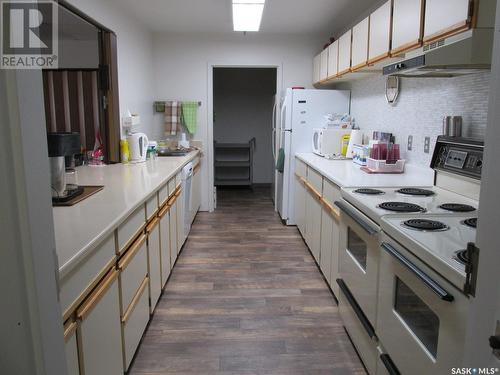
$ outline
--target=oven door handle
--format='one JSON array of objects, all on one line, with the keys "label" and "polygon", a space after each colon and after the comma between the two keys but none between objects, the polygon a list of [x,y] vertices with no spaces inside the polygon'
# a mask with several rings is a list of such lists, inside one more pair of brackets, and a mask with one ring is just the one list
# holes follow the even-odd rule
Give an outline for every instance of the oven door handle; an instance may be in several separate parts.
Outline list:
[{"label": "oven door handle", "polygon": [[381,354],[380,357],[380,359],[384,365],[390,375],[400,375],[400,373],[399,371],[388,354]]},{"label": "oven door handle", "polygon": [[452,302],[455,298],[443,288],[433,279],[398,251],[394,247],[389,244],[384,242],[382,244],[382,248],[396,259],[416,276],[438,296],[442,300],[448,302]]},{"label": "oven door handle", "polygon": [[378,233],[378,230],[374,228],[369,224],[367,223],[361,218],[345,203],[341,201],[335,201],[334,204],[342,211],[348,216],[361,226],[361,228],[371,236],[372,236]]},{"label": "oven door handle", "polygon": [[337,284],[338,284],[340,289],[346,298],[354,312],[370,338],[374,338],[376,336],[375,331],[373,327],[368,319],[357,302],[354,297],[345,283],[342,279],[336,279]]}]

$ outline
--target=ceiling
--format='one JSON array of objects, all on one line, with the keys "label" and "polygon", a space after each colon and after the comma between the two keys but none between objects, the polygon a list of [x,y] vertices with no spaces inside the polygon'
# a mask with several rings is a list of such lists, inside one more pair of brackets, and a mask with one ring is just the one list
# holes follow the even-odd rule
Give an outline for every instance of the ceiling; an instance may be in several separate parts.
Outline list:
[{"label": "ceiling", "polygon": [[[260,32],[265,34],[322,35],[328,35],[333,32],[341,30],[351,25],[353,21],[359,19],[359,15],[365,13],[368,9],[372,9],[374,4],[380,3],[380,0],[267,0],[265,6]],[[156,32],[187,33],[233,33],[232,24],[231,0],[108,0],[127,12],[152,31]]]}]

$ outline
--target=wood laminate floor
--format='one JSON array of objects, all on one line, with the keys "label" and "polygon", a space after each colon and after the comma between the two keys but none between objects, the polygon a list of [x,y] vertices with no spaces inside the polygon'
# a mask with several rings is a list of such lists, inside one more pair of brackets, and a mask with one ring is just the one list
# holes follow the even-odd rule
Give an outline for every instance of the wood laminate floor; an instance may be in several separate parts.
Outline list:
[{"label": "wood laminate floor", "polygon": [[242,374],[312,375],[323,374],[366,374],[342,326],[336,303],[296,228],[283,226],[274,212],[268,189],[256,188],[253,192],[249,190],[222,190],[219,194],[216,213],[199,212],[180,257],[157,307],[129,373],[134,375],[157,374]]}]

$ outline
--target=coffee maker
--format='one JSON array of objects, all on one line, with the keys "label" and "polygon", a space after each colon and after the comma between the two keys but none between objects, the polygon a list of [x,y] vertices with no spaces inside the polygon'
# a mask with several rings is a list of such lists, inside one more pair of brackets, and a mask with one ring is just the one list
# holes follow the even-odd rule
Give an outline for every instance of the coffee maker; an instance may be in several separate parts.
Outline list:
[{"label": "coffee maker", "polygon": [[83,193],[83,189],[81,186],[66,183],[66,160],[72,160],[75,154],[81,153],[80,137],[80,133],[59,132],[47,133],[49,162],[50,162],[52,199],[53,203],[59,203],[66,202]]}]

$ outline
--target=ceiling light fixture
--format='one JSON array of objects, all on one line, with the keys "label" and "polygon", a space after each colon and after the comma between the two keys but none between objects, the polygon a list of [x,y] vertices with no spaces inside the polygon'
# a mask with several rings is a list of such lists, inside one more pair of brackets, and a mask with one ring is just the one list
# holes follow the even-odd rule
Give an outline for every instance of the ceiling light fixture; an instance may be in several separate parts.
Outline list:
[{"label": "ceiling light fixture", "polygon": [[233,27],[234,31],[253,32],[259,31],[264,7],[265,0],[232,0],[233,20]]}]

